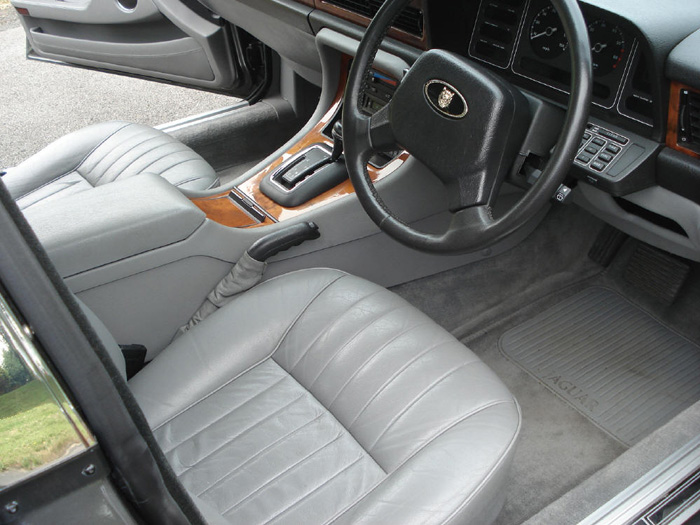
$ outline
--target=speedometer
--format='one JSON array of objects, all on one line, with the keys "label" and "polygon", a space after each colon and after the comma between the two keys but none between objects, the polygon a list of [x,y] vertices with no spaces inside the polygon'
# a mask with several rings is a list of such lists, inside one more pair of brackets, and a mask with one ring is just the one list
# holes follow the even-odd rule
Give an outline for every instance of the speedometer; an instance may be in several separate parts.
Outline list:
[{"label": "speedometer", "polygon": [[597,76],[603,76],[617,69],[622,63],[626,53],[626,43],[624,34],[622,30],[618,25],[612,24],[604,20],[600,19],[591,23],[588,28],[591,45],[593,73]]},{"label": "speedometer", "polygon": [[562,24],[558,14],[553,6],[548,6],[539,11],[532,21],[530,28],[530,44],[537,55],[545,59],[551,59],[557,57],[567,49],[568,45],[568,41]]}]

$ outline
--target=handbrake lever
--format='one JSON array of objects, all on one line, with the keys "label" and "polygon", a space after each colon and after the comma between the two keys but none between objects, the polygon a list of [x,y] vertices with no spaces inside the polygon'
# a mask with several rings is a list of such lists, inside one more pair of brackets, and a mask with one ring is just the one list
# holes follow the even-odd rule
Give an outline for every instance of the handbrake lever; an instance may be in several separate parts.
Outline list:
[{"label": "handbrake lever", "polygon": [[310,240],[318,239],[320,236],[319,227],[313,222],[303,222],[292,225],[269,234],[256,241],[247,251],[248,255],[257,261],[264,262],[274,255]]},{"label": "handbrake lever", "polygon": [[267,235],[256,241],[241,257],[231,270],[208,295],[203,303],[186,324],[179,328],[175,335],[174,339],[187,332],[217,310],[229,302],[237,295],[250,289],[261,281],[269,258],[281,252],[310,240],[320,238],[319,226],[312,222],[303,222],[288,226]]}]

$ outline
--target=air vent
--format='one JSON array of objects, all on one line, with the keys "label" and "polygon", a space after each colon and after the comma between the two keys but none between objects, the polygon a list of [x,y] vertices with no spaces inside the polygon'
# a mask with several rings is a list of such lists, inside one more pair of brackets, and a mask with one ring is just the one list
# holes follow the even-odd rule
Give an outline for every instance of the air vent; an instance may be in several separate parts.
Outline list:
[{"label": "air vent", "polygon": [[[414,7],[409,6],[403,10],[393,25],[396,28],[419,37],[423,37],[424,23],[424,19],[422,11]],[[331,4],[368,18],[373,18],[383,4],[383,0],[324,0],[325,3]]]},{"label": "air vent", "polygon": [[510,61],[516,41],[519,28],[525,8],[525,0],[482,0],[480,5],[477,19],[470,44],[470,54],[474,57],[503,68],[507,67]]},{"label": "air vent", "polygon": [[622,114],[649,126],[653,126],[653,114],[654,106],[652,92],[652,85],[649,67],[646,59],[641,51],[638,48],[634,56],[629,76],[628,76],[618,108]]},{"label": "air vent", "polygon": [[685,89],[681,89],[680,98],[680,106],[678,128],[678,144],[695,152],[700,153],[700,93],[695,92]]}]

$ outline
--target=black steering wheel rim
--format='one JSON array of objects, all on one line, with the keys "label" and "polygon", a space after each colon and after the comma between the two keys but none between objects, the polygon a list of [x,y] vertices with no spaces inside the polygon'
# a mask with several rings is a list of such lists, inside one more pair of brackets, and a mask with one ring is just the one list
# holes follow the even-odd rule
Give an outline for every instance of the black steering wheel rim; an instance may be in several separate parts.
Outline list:
[{"label": "black steering wheel rim", "polygon": [[575,0],[551,0],[559,15],[569,41],[569,52],[572,65],[571,90],[563,129],[551,156],[538,180],[512,208],[498,219],[494,218],[488,205],[468,207],[454,213],[449,229],[441,234],[428,234],[416,230],[394,215],[386,206],[377,192],[368,174],[367,165],[373,150],[370,127],[373,123],[361,110],[361,98],[372,64],[382,42],[393,22],[410,0],[387,0],[371,22],[360,44],[349,74],[343,109],[343,116],[345,155],[349,176],[361,204],[371,219],[386,233],[403,244],[422,251],[438,253],[461,253],[475,251],[489,246],[509,236],[535,216],[548,202],[564,179],[573,162],[588,120],[593,80],[589,39],[586,24]]}]

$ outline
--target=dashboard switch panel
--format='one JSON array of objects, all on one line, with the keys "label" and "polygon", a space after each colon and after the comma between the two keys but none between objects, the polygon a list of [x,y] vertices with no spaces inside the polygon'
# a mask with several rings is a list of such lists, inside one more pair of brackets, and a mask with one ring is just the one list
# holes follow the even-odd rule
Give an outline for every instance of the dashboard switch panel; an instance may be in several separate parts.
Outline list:
[{"label": "dashboard switch panel", "polygon": [[621,134],[591,123],[589,123],[586,131],[583,136],[582,143],[575,161],[581,165],[585,165],[597,172],[606,172],[620,154],[625,146],[630,142],[629,138]]},{"label": "dashboard switch panel", "polygon": [[580,179],[614,195],[620,196],[643,189],[655,183],[653,163],[661,145],[650,140],[627,131],[610,129],[610,127],[591,122],[583,135],[577,155],[574,160],[572,173]]}]

